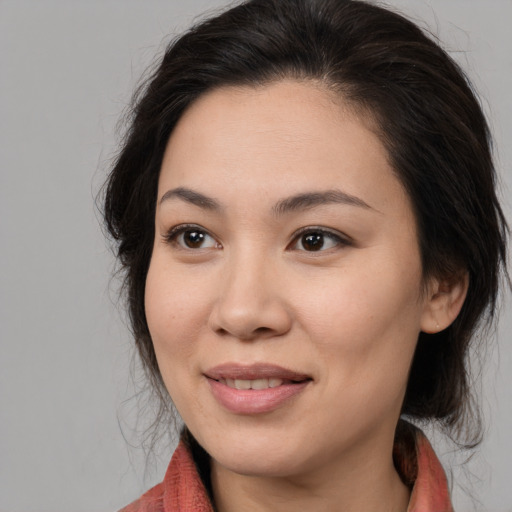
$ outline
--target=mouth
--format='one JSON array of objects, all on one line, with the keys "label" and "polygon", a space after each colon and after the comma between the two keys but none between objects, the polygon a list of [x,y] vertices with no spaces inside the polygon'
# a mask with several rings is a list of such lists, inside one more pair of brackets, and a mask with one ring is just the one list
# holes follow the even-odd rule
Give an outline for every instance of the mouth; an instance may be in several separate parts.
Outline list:
[{"label": "mouth", "polygon": [[307,380],[312,380],[311,376],[276,365],[268,363],[259,363],[248,365],[233,363],[225,363],[212,368],[205,372],[206,377],[217,381],[231,388],[244,390],[251,389],[260,390],[258,389],[274,388],[286,384],[291,384],[303,382]]},{"label": "mouth", "polygon": [[285,381],[284,379],[276,378],[272,378],[268,379],[264,378],[250,380],[240,379],[227,379],[221,378],[217,381],[233,389],[244,390],[259,390],[271,388],[275,388],[282,385],[286,382],[291,384],[294,381]]},{"label": "mouth", "polygon": [[300,373],[271,364],[242,365],[229,363],[211,369],[204,373],[210,386],[211,391],[216,400],[226,409],[233,413],[240,414],[257,414],[270,412],[289,402],[291,398],[301,394],[301,393],[313,379],[309,375]]}]

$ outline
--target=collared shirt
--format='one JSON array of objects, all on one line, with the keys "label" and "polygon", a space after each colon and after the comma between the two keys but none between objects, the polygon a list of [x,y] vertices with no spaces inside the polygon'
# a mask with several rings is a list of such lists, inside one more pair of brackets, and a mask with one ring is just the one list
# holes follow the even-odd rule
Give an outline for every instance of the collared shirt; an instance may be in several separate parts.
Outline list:
[{"label": "collared shirt", "polygon": [[[155,486],[136,501],[124,508],[119,512],[215,512],[208,494],[199,474],[191,451],[186,442],[182,439],[174,453],[162,483]],[[395,448],[394,456],[396,465],[404,481],[409,482],[412,487],[411,497],[407,512],[453,512],[445,473],[427,438],[417,429],[414,436],[415,456],[412,460],[404,460],[403,453]]]}]

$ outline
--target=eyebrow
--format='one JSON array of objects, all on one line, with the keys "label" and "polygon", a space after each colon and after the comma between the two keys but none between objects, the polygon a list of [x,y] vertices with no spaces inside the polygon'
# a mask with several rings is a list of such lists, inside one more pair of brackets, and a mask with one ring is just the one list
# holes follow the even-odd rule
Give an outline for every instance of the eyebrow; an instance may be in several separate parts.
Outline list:
[{"label": "eyebrow", "polygon": [[169,190],[164,194],[160,200],[160,205],[165,201],[175,198],[179,199],[204,209],[212,211],[221,211],[221,203],[214,199],[200,193],[187,188],[181,187]]},{"label": "eyebrow", "polygon": [[300,194],[278,201],[273,208],[274,213],[278,216],[295,211],[309,209],[318,206],[330,204],[341,204],[359,207],[366,209],[375,210],[363,200],[358,197],[336,189],[319,192],[310,192]]},{"label": "eyebrow", "polygon": [[[275,216],[279,216],[296,211],[308,209],[323,205],[332,204],[342,204],[377,211],[363,200],[358,197],[336,189],[326,191],[301,193],[278,201],[273,207],[272,210]],[[160,204],[168,200],[177,198],[206,210],[215,211],[223,210],[220,201],[190,189],[182,187],[169,190],[165,193],[160,200]]]}]

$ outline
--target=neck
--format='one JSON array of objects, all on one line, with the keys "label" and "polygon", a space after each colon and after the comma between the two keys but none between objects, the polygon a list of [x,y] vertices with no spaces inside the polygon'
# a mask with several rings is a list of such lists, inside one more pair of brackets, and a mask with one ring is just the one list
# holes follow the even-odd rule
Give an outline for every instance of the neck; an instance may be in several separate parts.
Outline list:
[{"label": "neck", "polygon": [[310,512],[321,510],[327,512],[362,512],[406,512],[411,492],[402,482],[393,464],[390,449],[385,457],[373,453],[371,457],[352,456],[348,455],[334,464],[327,464],[306,473],[283,477],[249,476],[235,473],[212,460],[211,471],[212,486],[217,512],[289,512],[293,511]]}]

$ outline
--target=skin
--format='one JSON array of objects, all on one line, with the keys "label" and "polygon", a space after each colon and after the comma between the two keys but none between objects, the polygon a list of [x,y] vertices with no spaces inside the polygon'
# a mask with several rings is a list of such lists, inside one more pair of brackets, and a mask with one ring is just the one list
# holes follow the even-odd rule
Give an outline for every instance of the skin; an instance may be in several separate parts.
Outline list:
[{"label": "skin", "polygon": [[[186,111],[170,137],[161,169],[155,223],[155,241],[146,284],[146,314],[159,366],[168,391],[190,431],[211,456],[212,483],[218,511],[406,511],[410,491],[399,480],[392,461],[393,437],[405,391],[409,369],[419,332],[443,329],[455,318],[464,298],[464,284],[423,279],[414,214],[408,197],[389,164],[385,150],[371,126],[331,92],[312,82],[283,81],[255,88],[221,88],[203,95]],[[214,397],[204,373],[211,367],[225,363],[271,363],[311,376],[311,380],[301,393],[272,412],[261,414],[238,414],[228,411]],[[344,194],[342,201],[298,202],[291,208],[287,197],[335,190]],[[324,239],[322,250],[312,251],[298,230],[307,227]],[[184,224],[191,224],[204,235],[201,243],[191,246],[189,235],[169,231]],[[176,189],[202,194],[204,199]]]}]

